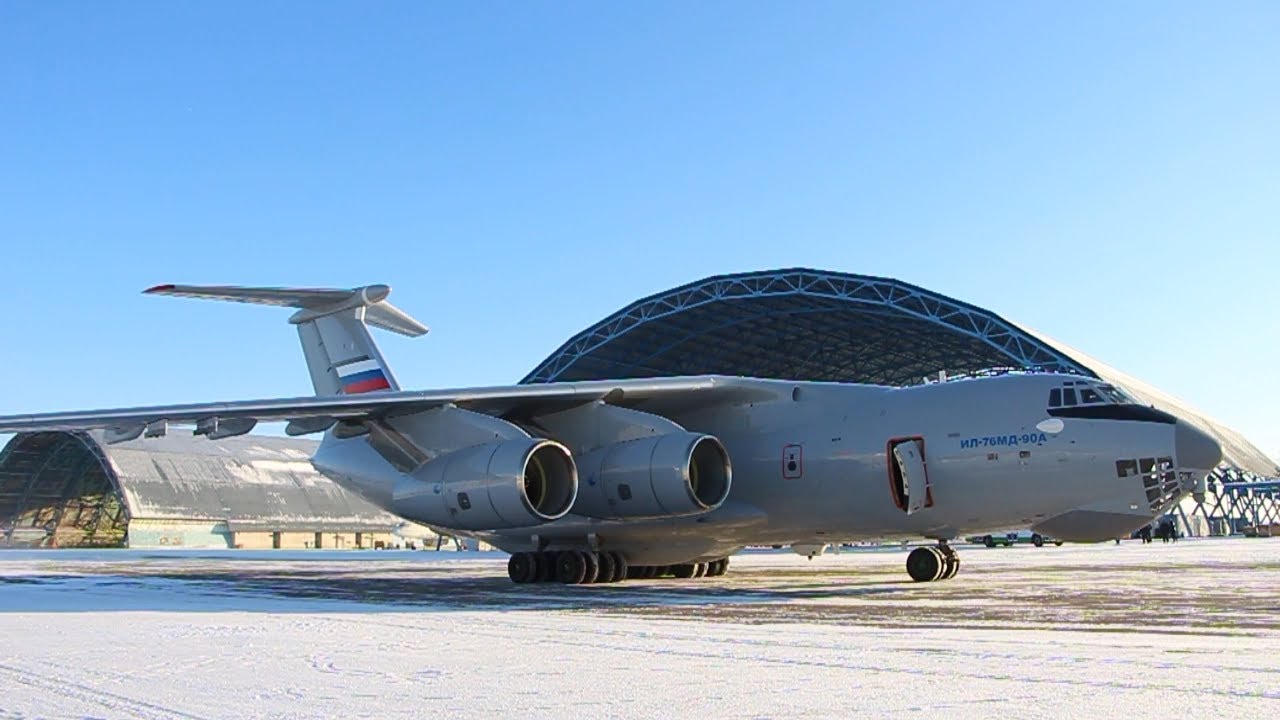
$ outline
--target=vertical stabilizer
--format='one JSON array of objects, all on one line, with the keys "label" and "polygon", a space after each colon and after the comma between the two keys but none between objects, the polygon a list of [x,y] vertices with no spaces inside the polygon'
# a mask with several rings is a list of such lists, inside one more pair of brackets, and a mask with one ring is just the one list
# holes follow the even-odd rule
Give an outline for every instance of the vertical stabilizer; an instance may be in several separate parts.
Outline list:
[{"label": "vertical stabilizer", "polygon": [[352,394],[385,390],[399,390],[399,386],[368,329],[370,325],[408,336],[421,336],[429,329],[385,300],[391,289],[384,285],[373,285],[349,290],[333,289],[257,288],[228,286],[202,286],[162,285],[148,289],[147,293],[260,304],[298,308],[290,320],[297,328],[316,395]]}]

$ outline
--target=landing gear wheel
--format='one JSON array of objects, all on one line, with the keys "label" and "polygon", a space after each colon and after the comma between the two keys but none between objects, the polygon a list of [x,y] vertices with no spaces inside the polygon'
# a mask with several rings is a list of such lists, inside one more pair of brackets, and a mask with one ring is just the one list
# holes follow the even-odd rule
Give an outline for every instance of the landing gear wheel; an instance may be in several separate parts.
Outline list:
[{"label": "landing gear wheel", "polygon": [[995,547],[995,541],[993,537],[988,535],[983,538],[983,543],[986,547],[991,548]]},{"label": "landing gear wheel", "polygon": [[600,568],[599,562],[596,553],[589,551],[581,551],[577,554],[582,555],[585,565],[584,577],[580,584],[591,584],[596,582]]},{"label": "landing gear wheel", "polygon": [[629,577],[629,568],[626,559],[621,553],[615,552],[611,552],[614,564],[614,570],[611,582],[619,582]]},{"label": "landing gear wheel", "polygon": [[906,563],[907,572],[915,582],[928,582],[938,580],[942,575],[944,568],[943,554],[933,547],[918,547],[909,554]]},{"label": "landing gear wheel", "polygon": [[538,556],[538,575],[535,582],[545,583],[556,580],[556,566],[558,553],[552,552],[541,552],[537,554]]},{"label": "landing gear wheel", "polygon": [[612,554],[607,552],[598,552],[594,554],[597,564],[597,571],[596,576],[593,582],[598,583],[608,583],[613,582],[615,569],[614,558]]},{"label": "landing gear wheel", "polygon": [[954,578],[957,574],[960,568],[960,558],[956,550],[948,545],[942,545],[937,548],[942,554],[944,564],[944,568],[940,580],[948,580]]},{"label": "landing gear wheel", "polygon": [[1045,543],[1044,539],[1041,535],[1037,534],[1032,534],[1032,542],[1034,546],[1038,548],[1043,547]]},{"label": "landing gear wheel", "polygon": [[531,582],[537,578],[537,569],[534,557],[531,553],[518,552],[511,555],[508,564],[509,577],[514,583],[523,584]]},{"label": "landing gear wheel", "polygon": [[1054,545],[1058,547],[1062,546],[1065,542],[1061,540],[1054,540]]},{"label": "landing gear wheel", "polygon": [[556,578],[563,584],[579,584],[583,582],[586,574],[586,563],[585,554],[575,551],[563,551],[558,554],[556,565]]},{"label": "landing gear wheel", "polygon": [[681,564],[677,565],[671,566],[671,571],[676,578],[685,579],[694,578],[697,569],[695,564]]}]

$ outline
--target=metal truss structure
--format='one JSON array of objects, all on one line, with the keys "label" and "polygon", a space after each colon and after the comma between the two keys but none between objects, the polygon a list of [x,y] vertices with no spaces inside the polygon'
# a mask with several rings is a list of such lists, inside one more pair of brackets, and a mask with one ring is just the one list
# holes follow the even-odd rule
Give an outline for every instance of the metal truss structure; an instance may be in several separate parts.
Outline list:
[{"label": "metal truss structure", "polygon": [[532,383],[594,379],[710,374],[900,385],[916,384],[941,372],[951,374],[979,372],[992,367],[1013,367],[1093,376],[1092,372],[994,313],[906,283],[890,279],[808,269],[789,269],[712,277],[642,299],[572,337],[521,382]]},{"label": "metal truss structure", "polygon": [[125,543],[128,512],[118,487],[98,444],[82,433],[47,432],[19,435],[0,452],[0,545],[104,547],[118,547]]},{"label": "metal truss structure", "polygon": [[1207,479],[1206,493],[1194,495],[1175,508],[1174,512],[1183,532],[1188,535],[1218,535],[1241,534],[1256,536],[1280,536],[1280,480],[1262,478],[1251,473],[1227,467],[1220,467]]}]

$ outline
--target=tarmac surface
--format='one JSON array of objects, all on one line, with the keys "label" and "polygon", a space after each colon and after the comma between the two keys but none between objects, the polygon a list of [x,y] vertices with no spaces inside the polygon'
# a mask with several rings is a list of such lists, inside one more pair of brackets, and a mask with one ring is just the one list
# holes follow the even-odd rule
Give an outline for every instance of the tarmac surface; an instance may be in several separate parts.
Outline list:
[{"label": "tarmac surface", "polygon": [[906,578],[903,547],[861,548],[808,560],[784,551],[737,555],[725,577],[580,586],[510,584],[499,554],[395,551],[0,551],[0,718],[69,717],[373,717],[408,713],[455,717],[921,717],[1090,717],[1149,712],[1253,714],[1280,711],[1280,539],[1233,539],[993,549],[961,545],[962,570],[955,580],[922,584]]}]

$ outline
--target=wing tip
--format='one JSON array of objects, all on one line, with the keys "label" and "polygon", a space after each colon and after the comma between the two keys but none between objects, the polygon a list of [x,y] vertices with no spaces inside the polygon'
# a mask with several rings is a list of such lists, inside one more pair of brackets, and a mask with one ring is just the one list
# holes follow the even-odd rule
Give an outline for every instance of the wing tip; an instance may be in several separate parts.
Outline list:
[{"label": "wing tip", "polygon": [[176,285],[172,284],[162,284],[150,287],[143,291],[144,294],[156,294],[168,292],[171,292],[176,289]]}]

